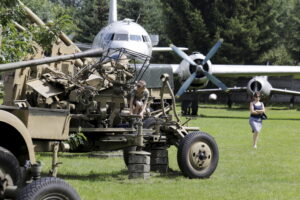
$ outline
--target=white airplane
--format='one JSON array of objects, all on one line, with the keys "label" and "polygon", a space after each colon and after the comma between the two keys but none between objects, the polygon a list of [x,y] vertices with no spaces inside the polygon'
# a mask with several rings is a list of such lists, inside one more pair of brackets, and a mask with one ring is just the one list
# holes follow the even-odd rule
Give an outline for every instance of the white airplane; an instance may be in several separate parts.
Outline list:
[{"label": "white airplane", "polygon": [[[215,45],[206,56],[198,52],[196,52],[189,56],[185,54],[182,50],[188,50],[185,48],[178,48],[172,44],[171,47],[154,47],[158,42],[158,36],[152,38],[143,27],[129,19],[125,19],[121,21],[117,21],[117,0],[111,0],[110,4],[108,24],[106,27],[102,28],[95,38],[91,47],[94,48],[100,48],[107,50],[111,48],[116,49],[123,48],[131,50],[147,56],[151,57],[153,51],[166,51],[173,50],[183,58],[183,61],[179,64],[152,64],[147,68],[153,71],[165,70],[167,69],[179,77],[179,81],[183,82],[182,87],[176,96],[180,96],[188,89],[197,89],[206,87],[209,81],[211,81],[219,88],[227,91],[227,87],[220,81],[216,77],[252,76],[262,76],[266,75],[271,76],[279,76],[300,74],[300,66],[270,66],[266,67],[266,65],[228,65],[212,64],[209,59],[214,55],[221,44],[222,40],[216,43]],[[149,81],[151,76],[147,74]],[[151,81],[158,83],[160,82],[158,78],[158,81]],[[139,77],[143,79],[148,79],[143,77]]]},{"label": "white airplane", "polygon": [[[99,33],[95,37],[92,45],[87,44],[83,44],[77,43],[78,47],[86,49],[91,48],[101,48],[105,50],[112,49],[119,49],[123,48],[151,57],[153,51],[172,51],[171,47],[153,47],[158,44],[158,40],[159,40],[157,35],[149,35],[147,31],[140,25],[136,23],[131,19],[126,18],[118,22],[117,15],[117,0],[110,0],[109,14],[108,25],[101,29]],[[186,51],[188,48],[179,48]]]}]

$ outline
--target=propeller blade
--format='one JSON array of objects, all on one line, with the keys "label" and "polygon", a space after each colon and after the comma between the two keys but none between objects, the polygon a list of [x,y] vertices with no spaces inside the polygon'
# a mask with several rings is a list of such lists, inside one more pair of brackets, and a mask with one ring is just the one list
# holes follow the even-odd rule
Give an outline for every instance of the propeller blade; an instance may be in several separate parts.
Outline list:
[{"label": "propeller blade", "polygon": [[223,42],[225,40],[221,39],[210,49],[210,50],[203,61],[202,61],[201,65],[204,65],[213,55],[214,57],[214,55],[217,51]]},{"label": "propeller blade", "polygon": [[174,51],[181,57],[192,65],[197,66],[197,64],[184,52],[174,45],[172,43],[170,46],[173,50]]},{"label": "propeller blade", "polygon": [[222,82],[214,76],[209,73],[205,71],[203,71],[207,78],[214,84],[219,88],[221,88],[223,91],[227,92],[228,90],[227,86]]},{"label": "propeller blade", "polygon": [[[229,90],[228,89],[224,83],[223,83],[218,79],[214,76],[204,70],[203,70],[202,66],[215,54],[223,42],[223,39],[220,39],[210,50],[203,61],[202,61],[201,65],[197,65],[187,54],[172,44],[170,46],[177,54],[192,65],[197,66],[197,70],[202,71],[208,79],[218,87],[227,92]],[[196,71],[187,79],[178,91],[176,95],[176,97],[178,97],[182,95],[190,85],[196,77],[197,71]]]},{"label": "propeller blade", "polygon": [[196,76],[196,72],[194,72],[183,84],[176,94],[176,97],[180,97],[187,89],[193,81],[194,80]]}]

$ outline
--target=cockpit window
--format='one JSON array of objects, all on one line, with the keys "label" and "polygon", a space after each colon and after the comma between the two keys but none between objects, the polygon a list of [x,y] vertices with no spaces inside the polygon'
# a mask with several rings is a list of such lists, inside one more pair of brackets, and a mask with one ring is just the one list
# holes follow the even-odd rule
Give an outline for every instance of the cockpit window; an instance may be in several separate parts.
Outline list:
[{"label": "cockpit window", "polygon": [[142,39],[140,35],[130,35],[130,40],[134,41],[138,41],[138,42],[142,41]]},{"label": "cockpit window", "polygon": [[114,40],[123,41],[128,41],[128,35],[126,34],[115,34],[114,39]]},{"label": "cockpit window", "polygon": [[108,33],[110,34],[105,35],[104,39],[107,40],[113,40],[114,34],[112,33]]},{"label": "cockpit window", "polygon": [[143,37],[143,41],[146,42],[150,42],[150,40],[148,36],[144,35],[141,37]]}]

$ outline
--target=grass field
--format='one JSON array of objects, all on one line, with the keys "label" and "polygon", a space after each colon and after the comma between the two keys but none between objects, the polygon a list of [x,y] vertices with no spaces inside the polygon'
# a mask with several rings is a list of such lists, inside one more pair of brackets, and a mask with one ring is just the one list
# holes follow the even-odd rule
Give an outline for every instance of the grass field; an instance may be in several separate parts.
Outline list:
[{"label": "grass field", "polygon": [[[252,136],[248,122],[248,110],[236,108],[229,110],[222,106],[214,107],[207,106],[198,110],[201,116],[190,122],[189,126],[199,126],[203,132],[207,132],[214,136],[219,146],[220,158],[217,169],[210,179],[196,180],[184,178],[179,171],[176,159],[177,148],[171,147],[169,151],[170,167],[175,171],[167,175],[153,174],[149,180],[129,180],[126,168],[122,158],[112,158],[104,159],[85,156],[73,157],[68,153],[62,153],[60,159],[63,163],[59,169],[59,177],[64,178],[77,190],[83,200],[104,200],[140,199],[144,200],[173,199],[195,200],[200,199],[222,199],[235,200],[239,199],[260,200],[284,200],[300,199],[300,111],[294,110],[288,110],[282,107],[268,108],[267,112],[269,119],[265,121],[258,146],[256,150],[252,148]],[[49,171],[50,157],[40,154],[37,158],[45,163],[44,172]]]}]

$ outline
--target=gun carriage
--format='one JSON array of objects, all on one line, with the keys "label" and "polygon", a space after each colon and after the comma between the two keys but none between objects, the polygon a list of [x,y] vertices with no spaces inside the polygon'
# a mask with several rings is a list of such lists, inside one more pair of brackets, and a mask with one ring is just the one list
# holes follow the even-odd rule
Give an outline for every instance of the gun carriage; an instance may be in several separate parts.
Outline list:
[{"label": "gun carriage", "polygon": [[[62,36],[60,41],[55,44],[52,49],[55,53],[48,57],[0,65],[0,72],[4,71],[4,104],[0,108],[0,134],[3,139],[0,140],[0,152],[10,151],[14,161],[10,165],[15,166],[13,170],[7,170],[7,166],[0,166],[0,199],[5,194],[10,192],[12,187],[23,181],[24,177],[20,175],[22,170],[26,174],[31,173],[31,177],[38,177],[39,173],[34,169],[38,164],[35,157],[35,152],[53,152],[53,166],[51,174],[56,177],[58,161],[57,155],[58,151],[64,151],[69,149],[66,141],[74,134],[82,134],[86,140],[76,149],[82,151],[117,150],[122,149],[124,153],[124,160],[127,165],[131,150],[137,152],[146,151],[151,152],[151,170],[163,172],[168,171],[168,156],[167,149],[174,144],[178,149],[177,159],[179,167],[184,176],[191,178],[206,178],[213,174],[217,166],[219,155],[217,145],[213,137],[206,133],[202,132],[196,127],[187,127],[180,121],[175,108],[175,98],[170,83],[168,74],[161,74],[162,88],[161,86],[158,98],[156,93],[151,94],[147,114],[142,118],[137,115],[131,115],[128,106],[128,100],[131,92],[134,88],[136,83],[148,69],[150,57],[125,49],[110,49],[106,51],[99,49],[94,49],[84,52],[79,52],[72,43]],[[153,105],[151,99],[160,102]],[[172,101],[166,99],[166,94]]]}]

